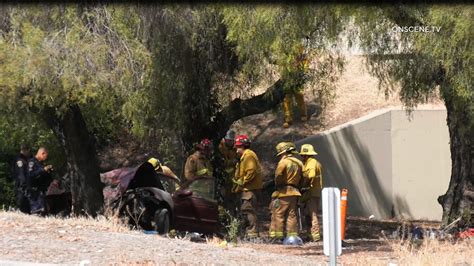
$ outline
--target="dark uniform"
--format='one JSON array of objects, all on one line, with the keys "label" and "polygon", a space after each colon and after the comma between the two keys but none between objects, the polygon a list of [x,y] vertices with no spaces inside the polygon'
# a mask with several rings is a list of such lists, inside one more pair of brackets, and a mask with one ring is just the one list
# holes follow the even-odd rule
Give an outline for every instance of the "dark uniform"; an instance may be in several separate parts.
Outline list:
[{"label": "dark uniform", "polygon": [[15,158],[13,168],[13,172],[15,180],[15,189],[16,203],[17,207],[21,212],[28,213],[30,212],[30,207],[27,195],[27,191],[28,163],[29,158],[22,154],[20,154]]},{"label": "dark uniform", "polygon": [[28,161],[28,196],[32,214],[45,212],[45,195],[48,188],[52,180],[51,174],[44,170],[44,166],[42,162],[41,162],[35,158],[33,158]]}]

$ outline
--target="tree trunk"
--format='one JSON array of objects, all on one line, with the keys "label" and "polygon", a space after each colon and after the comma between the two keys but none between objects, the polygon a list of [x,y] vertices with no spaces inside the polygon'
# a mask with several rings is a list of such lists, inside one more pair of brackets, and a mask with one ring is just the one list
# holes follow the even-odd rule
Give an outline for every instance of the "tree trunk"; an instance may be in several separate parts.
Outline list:
[{"label": "tree trunk", "polygon": [[51,109],[45,110],[45,120],[58,139],[65,152],[67,159],[67,170],[71,186],[72,202],[72,211],[76,214],[85,214],[95,216],[103,205],[102,184],[100,181],[98,162],[96,155],[95,145],[87,130],[85,121],[78,105],[73,105],[68,110],[61,118]]},{"label": "tree trunk", "polygon": [[[283,101],[284,95],[283,87],[284,81],[278,80],[263,93],[246,100],[242,100],[238,98],[234,100],[227,106],[215,115],[214,119],[209,119],[212,115],[212,109],[215,107],[208,107],[204,110],[205,115],[200,116],[196,110],[189,106],[190,112],[189,119],[185,129],[183,141],[185,145],[185,154],[192,148],[192,144],[205,137],[213,140],[215,153],[219,153],[218,146],[219,142],[224,136],[226,132],[234,122],[244,117],[256,114],[262,113],[275,107]],[[215,184],[216,198],[221,203],[224,199],[220,192],[226,176],[223,165],[223,161],[221,156],[214,156],[212,162],[214,169],[214,176],[217,180]],[[188,102],[199,100],[196,96],[196,91],[192,91],[195,92],[188,96]]]},{"label": "tree trunk", "polygon": [[444,96],[447,110],[447,121],[450,137],[450,146],[452,165],[451,177],[448,189],[446,193],[438,198],[438,202],[443,206],[443,224],[445,225],[450,223],[461,216],[463,216],[463,221],[472,223],[473,201],[474,163],[474,130],[469,127],[470,123],[468,114],[466,110],[455,105],[452,98],[445,98]]}]

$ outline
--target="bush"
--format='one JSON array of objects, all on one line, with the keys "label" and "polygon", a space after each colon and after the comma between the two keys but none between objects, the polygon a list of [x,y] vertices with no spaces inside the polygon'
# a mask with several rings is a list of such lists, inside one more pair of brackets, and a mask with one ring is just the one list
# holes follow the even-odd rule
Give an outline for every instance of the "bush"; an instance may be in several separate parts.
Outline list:
[{"label": "bush", "polygon": [[237,217],[232,216],[229,211],[225,210],[226,219],[225,220],[225,226],[227,233],[227,238],[230,242],[237,243],[240,234],[241,228],[241,220]]},{"label": "bush", "polygon": [[4,162],[0,162],[0,208],[3,209],[7,209],[11,207],[15,206],[15,200],[14,181],[9,179],[10,171],[9,164]]}]

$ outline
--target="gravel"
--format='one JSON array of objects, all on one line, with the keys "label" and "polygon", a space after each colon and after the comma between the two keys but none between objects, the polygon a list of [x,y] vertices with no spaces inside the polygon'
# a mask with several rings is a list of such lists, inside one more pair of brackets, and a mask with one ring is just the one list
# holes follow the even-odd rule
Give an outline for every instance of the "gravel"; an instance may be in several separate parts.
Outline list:
[{"label": "gravel", "polygon": [[0,212],[0,262],[2,266],[14,262],[19,263],[42,263],[68,265],[113,265],[132,264],[137,265],[174,264],[185,265],[189,264],[208,265],[232,265],[236,264],[279,265],[290,264],[303,265],[316,264],[314,259],[293,255],[281,254],[277,255],[273,252],[262,251],[254,248],[226,246],[220,247],[218,242],[200,243],[195,243],[185,240],[167,238],[155,235],[147,235],[137,231],[130,231],[117,225],[108,225],[106,220],[67,219],[43,218],[12,212]]}]

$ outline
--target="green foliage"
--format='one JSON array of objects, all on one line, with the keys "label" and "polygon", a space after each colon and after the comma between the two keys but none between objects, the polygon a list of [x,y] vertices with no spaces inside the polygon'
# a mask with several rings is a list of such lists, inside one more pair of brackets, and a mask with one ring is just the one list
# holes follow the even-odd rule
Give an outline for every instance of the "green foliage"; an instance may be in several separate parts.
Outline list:
[{"label": "green foliage", "polygon": [[103,7],[99,6],[90,8],[73,5],[45,6],[37,5],[11,7],[9,14],[11,26],[0,34],[0,56],[2,60],[0,70],[3,74],[0,78],[0,98],[5,105],[18,109],[42,111],[46,107],[54,108],[60,115],[72,104],[84,105],[93,100],[97,101],[109,96],[109,91],[113,90],[125,96],[137,87],[145,85],[150,58],[148,52],[137,38],[136,28],[130,27],[139,20],[133,10],[120,6]]},{"label": "green foliage", "polygon": [[[155,7],[142,10],[141,15],[144,19],[144,31],[149,33],[146,41],[153,56],[153,70],[150,85],[139,91],[133,93],[123,107],[125,117],[131,122],[130,126],[132,131],[145,139],[149,139],[159,143],[165,141],[161,132],[165,132],[172,137],[172,143],[180,142],[182,138],[188,139],[185,135],[190,133],[190,129],[194,130],[193,138],[199,138],[206,134],[198,130],[204,128],[212,120],[219,108],[216,100],[218,92],[213,89],[213,81],[215,76],[230,72],[230,61],[226,55],[229,51],[225,43],[225,30],[220,22],[222,18],[218,10],[214,6],[181,7],[167,6],[159,8]],[[181,152],[180,148],[175,146],[176,152]]]},{"label": "green foliage", "polygon": [[343,57],[338,51],[342,42],[340,33],[345,29],[348,18],[343,7],[335,5],[300,5],[296,6],[280,5],[274,6],[259,5],[255,6],[243,6],[227,7],[223,9],[224,21],[228,29],[227,40],[236,45],[235,51],[241,61],[242,66],[239,78],[245,83],[258,84],[261,80],[272,81],[276,75],[290,81],[290,90],[300,86],[294,77],[300,71],[294,67],[296,58],[301,56],[300,51],[304,52],[309,61],[309,66],[302,80],[306,90],[311,91],[320,106],[324,109],[334,99],[336,82],[343,69],[344,63]]},{"label": "green foliage", "polygon": [[[342,56],[332,49],[338,46],[339,34],[343,29],[346,19],[338,6],[234,6],[208,5],[194,7],[184,6],[148,7],[141,11],[146,42],[153,56],[153,70],[150,85],[143,90],[133,92],[124,105],[123,110],[133,132],[146,139],[160,140],[156,132],[172,130],[178,138],[197,140],[201,137],[206,136],[206,132],[199,132],[199,128],[204,128],[214,119],[217,112],[228,103],[232,95],[249,96],[255,87],[263,82],[270,84],[275,81],[273,72],[283,73],[292,67],[296,50],[303,44],[309,57],[314,58],[306,82],[308,87],[320,101],[321,105],[327,104],[334,95],[334,86],[343,66]],[[194,130],[193,136],[187,136],[189,129]]]},{"label": "green foliage", "polygon": [[100,101],[91,101],[84,105],[83,106],[82,111],[89,131],[95,138],[98,142],[99,145],[105,145],[117,139],[122,132],[126,129],[126,124],[123,113],[121,111],[122,105],[127,100],[121,97],[114,91],[110,89],[109,97],[101,99]]},{"label": "green foliage", "polygon": [[64,154],[58,144],[51,131],[45,127],[35,115],[24,113],[10,113],[0,110],[0,206],[14,206],[14,183],[11,171],[11,164],[19,152],[21,144],[28,143],[32,148],[33,154],[39,146],[44,146],[48,148],[50,152],[48,163],[54,165],[58,173],[64,171],[65,159]]},{"label": "green foliage", "polygon": [[223,224],[227,232],[227,239],[232,242],[232,243],[237,244],[240,234],[241,236],[242,226],[242,221],[238,218],[240,217],[234,217],[229,211],[222,208],[221,210],[220,208],[220,216],[222,216],[221,220],[221,224]]},{"label": "green foliage", "polygon": [[[472,24],[473,6],[455,6],[431,6],[403,7],[394,15],[387,15],[394,12],[392,8],[379,8],[361,9],[356,12],[356,24],[361,28],[359,37],[361,45],[368,53],[374,54],[368,61],[370,69],[380,79],[382,87],[389,92],[397,85],[401,86],[400,98],[411,111],[418,103],[422,103],[440,87],[443,100],[453,100],[454,108],[460,111],[470,111],[471,125],[474,120],[473,111],[474,95],[472,87],[473,65],[473,56],[474,52],[471,39],[473,35]],[[440,27],[440,32],[424,33],[417,32],[397,33],[393,32],[392,27],[408,21],[424,26],[433,26]],[[395,54],[393,53],[408,54],[389,60],[382,60],[380,55]],[[411,20],[403,19],[410,16]]]},{"label": "green foliage", "polygon": [[8,209],[9,206],[14,207],[15,205],[14,181],[8,178],[10,174],[10,168],[9,164],[2,162],[0,162],[0,209]]},{"label": "green foliage", "polygon": [[[14,158],[14,157],[18,155],[22,144],[26,143],[30,145],[32,154],[41,146],[47,147],[50,155],[47,163],[54,165],[59,175],[64,172],[65,162],[65,158],[63,150],[60,146],[50,129],[48,129],[36,115],[29,113],[10,113],[0,110],[0,161],[9,165]],[[11,174],[9,169],[8,171],[0,173],[0,179],[5,178]]]},{"label": "green foliage", "polygon": [[224,21],[228,29],[227,40],[236,44],[236,52],[242,62],[242,73],[249,77],[258,77],[262,74],[268,74],[268,64],[276,64],[280,73],[290,70],[297,55],[295,53],[300,47],[304,47],[305,51],[313,56],[320,56],[328,53],[329,48],[336,45],[340,34],[347,19],[341,15],[341,8],[337,6],[327,6],[307,5],[289,6],[283,5],[271,6],[260,5],[256,6],[240,6],[224,8]]},{"label": "green foliage", "polygon": [[14,114],[14,117],[7,117],[0,119],[1,146],[4,154],[17,154],[20,143],[29,142],[34,147],[45,144],[50,150],[51,162],[59,171],[65,160],[63,151],[59,146],[51,131],[44,123],[44,109],[51,108],[60,116],[72,105],[80,105],[89,130],[102,145],[116,137],[126,125],[121,109],[123,105],[137,89],[147,86],[151,57],[140,39],[139,24],[140,20],[135,8],[118,5],[101,6],[65,5],[19,5],[1,7],[1,13],[5,15],[0,28],[0,101],[1,114]]}]

